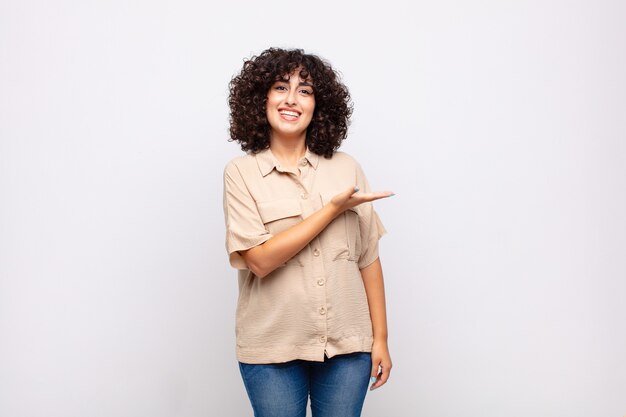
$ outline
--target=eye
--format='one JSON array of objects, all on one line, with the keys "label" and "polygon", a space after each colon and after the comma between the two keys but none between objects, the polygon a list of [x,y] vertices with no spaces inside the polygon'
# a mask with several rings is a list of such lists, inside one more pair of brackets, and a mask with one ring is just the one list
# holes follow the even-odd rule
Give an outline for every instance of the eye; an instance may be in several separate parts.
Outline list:
[{"label": "eye", "polygon": [[288,89],[284,86],[282,85],[278,85],[274,87],[276,88],[274,89],[281,91]]},{"label": "eye", "polygon": [[311,91],[306,89],[302,89],[301,91],[300,89],[300,93],[304,94],[305,95],[311,95],[314,93]]}]

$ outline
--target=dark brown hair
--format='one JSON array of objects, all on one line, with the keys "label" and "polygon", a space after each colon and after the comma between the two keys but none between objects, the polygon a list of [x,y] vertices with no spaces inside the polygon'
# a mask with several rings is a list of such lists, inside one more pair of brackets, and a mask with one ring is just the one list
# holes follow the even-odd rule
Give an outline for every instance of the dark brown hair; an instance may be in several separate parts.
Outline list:
[{"label": "dark brown hair", "polygon": [[241,72],[231,80],[229,85],[230,129],[230,140],[239,142],[243,151],[255,153],[268,148],[270,144],[270,126],[267,120],[266,111],[267,93],[275,81],[282,79],[301,66],[300,77],[304,79],[311,78],[313,86],[315,105],[313,116],[306,133],[306,145],[314,153],[330,158],[346,137],[352,109],[352,105],[347,87],[340,81],[338,75],[327,62],[315,55],[306,54],[300,49],[285,50],[278,48],[270,48],[245,61]]}]

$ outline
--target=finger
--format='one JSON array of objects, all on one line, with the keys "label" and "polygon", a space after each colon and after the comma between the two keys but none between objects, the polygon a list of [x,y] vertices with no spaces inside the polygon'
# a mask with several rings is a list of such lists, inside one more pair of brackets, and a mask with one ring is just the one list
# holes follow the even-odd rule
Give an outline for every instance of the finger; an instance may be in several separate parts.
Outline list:
[{"label": "finger", "polygon": [[370,390],[374,390],[378,388],[381,384],[381,379],[382,373],[377,373],[379,374],[375,377],[371,377],[371,381],[373,382],[370,387]]},{"label": "finger", "polygon": [[370,390],[371,390],[374,385],[377,381],[377,377],[379,370],[381,359],[379,358],[372,357],[372,365],[370,375],[370,385],[371,383]]},{"label": "finger", "polygon": [[391,368],[390,366],[383,366],[385,365],[381,366],[382,370],[380,377],[380,385],[378,386],[385,384],[389,378],[390,374]]},{"label": "finger", "polygon": [[377,375],[376,382],[370,387],[370,391],[378,388],[385,384],[389,378],[390,374],[391,367],[387,366],[381,365],[381,372]]},{"label": "finger", "polygon": [[384,192],[379,192],[359,193],[357,197],[363,201],[363,202],[367,202],[376,200],[393,196],[396,194],[390,191],[382,191]]},{"label": "finger", "polygon": [[374,360],[372,361],[372,365],[370,377],[375,379],[371,379],[372,384],[375,381],[379,371],[379,365],[380,361]]},{"label": "finger", "polygon": [[359,187],[357,186],[351,186],[351,187],[347,189],[344,193],[344,195],[348,198],[352,197],[353,195],[359,191]]}]

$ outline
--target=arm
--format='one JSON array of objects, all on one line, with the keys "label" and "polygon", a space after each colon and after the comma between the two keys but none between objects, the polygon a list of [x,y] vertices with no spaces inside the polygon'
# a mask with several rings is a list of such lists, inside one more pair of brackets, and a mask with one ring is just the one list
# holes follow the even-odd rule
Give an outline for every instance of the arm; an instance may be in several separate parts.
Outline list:
[{"label": "arm", "polygon": [[240,252],[248,267],[257,277],[262,278],[264,277],[295,255],[301,250],[323,230],[332,220],[340,214],[339,209],[332,204],[328,204],[298,224],[274,236],[262,244],[245,251]]},{"label": "arm", "polygon": [[[383,275],[380,259],[377,258],[374,262],[362,269],[361,273],[367,297],[372,324],[374,341],[372,347],[372,371],[371,376],[377,379],[370,389],[378,388],[387,382],[392,365],[387,343],[388,332],[387,331],[386,308]],[[379,366],[381,370],[379,373]]]},{"label": "arm", "polygon": [[351,188],[337,195],[325,206],[298,224],[274,236],[262,244],[240,253],[250,270],[259,278],[263,278],[299,252],[312,240],[337,216],[344,211],[359,204],[390,196],[393,193],[387,192],[357,193],[358,187]]}]

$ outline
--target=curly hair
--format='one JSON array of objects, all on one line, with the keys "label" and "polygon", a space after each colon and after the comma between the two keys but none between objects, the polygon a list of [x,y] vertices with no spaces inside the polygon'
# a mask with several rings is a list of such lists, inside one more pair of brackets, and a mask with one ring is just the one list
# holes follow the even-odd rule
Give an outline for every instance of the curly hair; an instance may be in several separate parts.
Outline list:
[{"label": "curly hair", "polygon": [[297,68],[301,68],[299,75],[303,79],[312,78],[315,101],[314,112],[306,133],[306,144],[310,151],[319,155],[330,158],[346,137],[353,107],[348,89],[339,79],[338,75],[327,62],[315,55],[306,54],[300,49],[287,50],[278,48],[270,48],[245,61],[241,72],[231,80],[229,85],[230,129],[230,140],[239,142],[243,151],[254,153],[269,148],[271,128],[266,117],[266,104],[268,91],[275,82],[294,72]]}]

